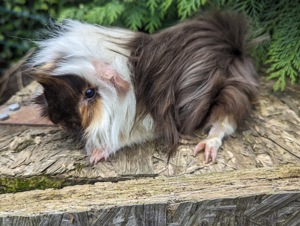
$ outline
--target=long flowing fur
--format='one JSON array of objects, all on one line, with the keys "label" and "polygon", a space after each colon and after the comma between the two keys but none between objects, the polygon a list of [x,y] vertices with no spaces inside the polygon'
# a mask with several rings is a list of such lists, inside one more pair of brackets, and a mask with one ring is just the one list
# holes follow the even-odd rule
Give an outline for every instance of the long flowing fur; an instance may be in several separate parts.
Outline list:
[{"label": "long flowing fur", "polygon": [[157,131],[161,133],[167,142],[172,145],[171,151],[175,151],[181,134],[190,134],[198,128],[207,128],[213,123],[229,116],[233,123],[239,124],[249,112],[251,104],[258,94],[258,86],[256,78],[256,72],[251,59],[246,54],[246,39],[247,21],[243,15],[230,13],[216,13],[212,15],[204,15],[196,19],[181,23],[152,36],[144,34],[140,34],[129,44],[131,49],[131,63],[133,67],[133,78],[138,110],[141,118],[149,114],[153,117]]},{"label": "long flowing fur", "polygon": [[[242,15],[231,13],[215,13],[184,22],[152,35],[134,32],[116,28],[106,28],[69,20],[60,26],[49,39],[37,43],[40,47],[31,62],[32,74],[44,87],[44,94],[38,98],[39,102],[43,107],[43,114],[48,116],[55,115],[55,123],[76,128],[82,128],[86,138],[86,147],[89,154],[96,153],[97,157],[91,160],[97,162],[101,157],[106,157],[125,146],[146,141],[161,135],[170,146],[171,153],[176,150],[180,135],[193,133],[197,128],[208,128],[213,125],[224,125],[229,132],[221,131],[217,142],[220,146],[222,135],[230,134],[241,122],[250,111],[251,103],[256,97],[258,93],[256,74],[252,61],[246,52],[246,36],[247,24],[246,20]],[[91,100],[85,97],[84,92],[89,88],[95,88],[98,94]],[[73,104],[67,110],[63,107],[69,103]],[[81,79],[75,82],[71,81],[74,76]],[[51,88],[55,84],[55,89]],[[116,86],[121,83],[121,87]],[[61,104],[56,103],[61,100]]]}]

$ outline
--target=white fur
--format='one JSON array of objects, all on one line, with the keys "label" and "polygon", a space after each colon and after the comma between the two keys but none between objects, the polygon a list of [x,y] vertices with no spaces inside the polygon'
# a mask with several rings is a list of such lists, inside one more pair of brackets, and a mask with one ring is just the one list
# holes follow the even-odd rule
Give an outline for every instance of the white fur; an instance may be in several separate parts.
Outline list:
[{"label": "white fur", "polygon": [[236,125],[232,122],[233,123],[229,122],[228,117],[225,117],[223,120],[223,121],[213,123],[212,126],[212,127],[209,132],[208,137],[217,137],[221,140],[225,137],[223,136],[228,136],[234,133],[236,129]]},{"label": "white fur", "polygon": [[205,163],[208,163],[210,156],[213,162],[215,162],[217,155],[218,149],[221,147],[224,136],[228,136],[234,133],[236,128],[236,127],[235,123],[229,121],[227,116],[222,121],[216,122],[212,124],[212,127],[209,132],[208,137],[204,140],[199,142],[195,148],[194,151],[194,155],[196,155],[200,150],[204,150],[205,154]]},{"label": "white fur", "polygon": [[[56,76],[70,74],[83,77],[98,88],[98,91],[101,95],[102,106],[101,115],[95,115],[90,126],[85,130],[86,144],[86,148],[89,155],[95,149],[101,149],[105,157],[114,153],[124,146],[142,142],[146,140],[154,137],[153,130],[153,121],[150,115],[133,128],[136,111],[136,101],[132,85],[130,68],[128,61],[129,51],[114,43],[120,43],[127,41],[136,34],[133,32],[117,28],[108,28],[82,23],[77,21],[67,20],[64,24],[61,29],[56,32],[53,37],[45,41],[38,42],[40,49],[33,59],[32,66],[37,67],[53,63],[56,66],[51,75]],[[97,72],[92,62],[98,60],[112,66],[122,78],[130,84],[130,88],[124,97],[119,97],[115,88],[110,84],[100,79],[96,76]]]}]

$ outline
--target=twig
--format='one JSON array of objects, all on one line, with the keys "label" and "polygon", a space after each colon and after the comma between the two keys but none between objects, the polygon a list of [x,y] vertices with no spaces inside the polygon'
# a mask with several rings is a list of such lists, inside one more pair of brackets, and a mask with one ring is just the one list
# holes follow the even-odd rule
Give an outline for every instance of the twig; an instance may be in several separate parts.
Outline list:
[{"label": "twig", "polygon": [[299,159],[300,159],[300,156],[297,155],[288,149],[278,142],[267,136],[267,134],[263,134],[256,130],[257,129],[251,128],[253,130],[260,136],[265,138],[269,140],[275,144],[280,147],[287,152],[293,156]]},{"label": "twig", "polygon": [[35,49],[36,48],[31,48],[26,54],[23,58],[16,63],[14,64],[8,69],[4,73],[2,77],[1,79],[0,77],[0,86],[1,84],[0,91],[0,96],[2,95],[6,88],[8,83],[9,78],[18,70],[20,69],[20,68],[27,60],[33,53]]}]

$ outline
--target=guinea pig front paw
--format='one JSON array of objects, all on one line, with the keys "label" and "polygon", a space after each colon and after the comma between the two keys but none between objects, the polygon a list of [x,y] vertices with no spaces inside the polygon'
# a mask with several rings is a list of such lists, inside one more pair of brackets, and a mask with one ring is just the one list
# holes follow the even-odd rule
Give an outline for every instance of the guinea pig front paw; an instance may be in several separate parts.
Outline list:
[{"label": "guinea pig front paw", "polygon": [[107,160],[108,156],[108,154],[102,151],[104,150],[101,149],[93,149],[92,153],[91,151],[90,162],[92,164],[97,164],[100,160],[104,158],[104,160]]},{"label": "guinea pig front paw", "polygon": [[218,137],[213,137],[209,138],[208,136],[208,138],[198,143],[194,150],[194,155],[196,155],[199,151],[204,150],[205,158],[205,165],[207,162],[208,164],[210,157],[213,163],[216,161],[217,155],[218,150],[222,144],[222,140]]}]

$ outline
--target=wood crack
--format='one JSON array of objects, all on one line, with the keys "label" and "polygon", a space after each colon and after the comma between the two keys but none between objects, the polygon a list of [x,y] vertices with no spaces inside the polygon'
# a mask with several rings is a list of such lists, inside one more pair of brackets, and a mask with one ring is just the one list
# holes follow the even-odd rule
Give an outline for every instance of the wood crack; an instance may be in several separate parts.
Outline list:
[{"label": "wood crack", "polygon": [[288,149],[278,142],[271,138],[267,135],[261,133],[255,129],[252,128],[252,130],[253,130],[262,137],[263,137],[269,140],[275,144],[280,147],[287,152],[293,156],[300,160],[300,156],[299,156]]}]

